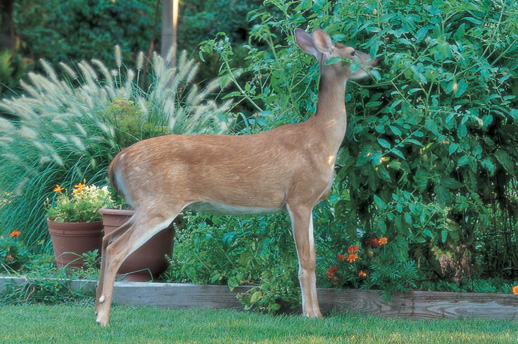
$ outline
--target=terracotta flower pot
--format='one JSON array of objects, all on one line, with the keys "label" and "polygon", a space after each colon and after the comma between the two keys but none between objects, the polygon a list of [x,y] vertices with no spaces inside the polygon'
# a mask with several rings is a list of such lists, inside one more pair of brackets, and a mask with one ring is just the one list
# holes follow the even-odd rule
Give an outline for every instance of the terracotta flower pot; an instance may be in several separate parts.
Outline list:
[{"label": "terracotta flower pot", "polygon": [[[168,262],[165,256],[171,256],[173,251],[174,239],[174,230],[172,224],[170,227],[158,233],[142,246],[128,257],[119,269],[117,273],[126,275],[122,280],[129,281],[149,281],[166,271],[168,266]],[[130,219],[134,212],[133,210],[105,209],[98,210],[103,215],[104,235],[108,234],[112,232]]]},{"label": "terracotta flower pot", "polygon": [[102,242],[102,222],[98,221],[89,223],[83,223],[57,222],[47,219],[47,222],[53,246],[56,261],[58,268],[68,267],[69,268],[81,268],[85,262],[80,256],[88,251],[99,250],[100,255]]}]

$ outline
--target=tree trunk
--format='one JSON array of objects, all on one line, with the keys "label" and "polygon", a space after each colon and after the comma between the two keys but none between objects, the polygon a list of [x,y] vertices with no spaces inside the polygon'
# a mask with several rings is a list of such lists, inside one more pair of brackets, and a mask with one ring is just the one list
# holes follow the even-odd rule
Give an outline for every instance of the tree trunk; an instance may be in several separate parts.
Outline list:
[{"label": "tree trunk", "polygon": [[162,22],[161,45],[161,56],[165,59],[172,48],[174,49],[174,54],[173,54],[171,62],[174,67],[176,58],[177,36],[177,30],[178,8],[178,0],[164,0],[162,6]]},{"label": "tree trunk", "polygon": [[4,48],[9,49],[14,53],[15,45],[14,17],[14,4],[15,0],[0,0],[0,17],[1,15],[0,24],[0,48]]}]

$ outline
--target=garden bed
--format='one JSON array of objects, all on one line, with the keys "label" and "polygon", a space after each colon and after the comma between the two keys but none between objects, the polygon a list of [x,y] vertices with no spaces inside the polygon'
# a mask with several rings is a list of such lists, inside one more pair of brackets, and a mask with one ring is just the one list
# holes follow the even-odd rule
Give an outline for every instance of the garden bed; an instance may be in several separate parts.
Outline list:
[{"label": "garden bed", "polygon": [[[318,290],[321,309],[324,314],[346,310],[385,317],[401,317],[414,319],[447,318],[480,318],[518,321],[518,296],[507,294],[475,293],[431,292],[417,291],[406,293],[395,293],[388,303],[383,300],[380,291],[370,290],[346,290],[322,288]],[[235,296],[252,288],[244,286],[238,287],[231,292],[227,286],[217,285],[204,285],[165,283],[131,282],[116,282],[113,299],[115,303],[131,305],[186,309],[191,308],[220,309],[244,309],[241,304]],[[95,293],[96,280],[75,280],[70,282],[70,287],[74,290]],[[6,283],[10,281],[16,283],[24,283],[25,279],[18,277],[0,277],[0,292],[4,289]]]}]

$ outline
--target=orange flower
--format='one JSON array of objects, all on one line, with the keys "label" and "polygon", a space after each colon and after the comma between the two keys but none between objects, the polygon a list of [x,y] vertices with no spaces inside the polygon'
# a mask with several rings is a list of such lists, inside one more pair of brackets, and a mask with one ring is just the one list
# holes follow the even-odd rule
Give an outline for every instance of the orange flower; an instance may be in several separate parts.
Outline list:
[{"label": "orange flower", "polygon": [[83,188],[77,188],[75,189],[74,189],[73,193],[76,194],[81,193],[83,190]]},{"label": "orange flower", "polygon": [[351,254],[355,253],[359,251],[359,246],[355,245],[353,246],[349,246],[348,251],[349,254]]},{"label": "orange flower", "polygon": [[61,194],[64,189],[64,187],[63,189],[60,185],[56,185],[56,186],[53,190],[53,191],[58,193]]},{"label": "orange flower", "polygon": [[19,231],[15,231],[11,232],[9,236],[11,237],[15,237],[20,235],[22,233]]},{"label": "orange flower", "polygon": [[84,179],[83,183],[80,183],[73,186],[78,189],[82,189],[86,187],[85,181],[86,182]]},{"label": "orange flower", "polygon": [[351,263],[355,261],[357,258],[358,260],[358,255],[356,254],[350,254],[347,259],[348,262]]},{"label": "orange flower", "polygon": [[343,254],[339,254],[337,257],[337,261],[340,262],[344,261],[348,258]]},{"label": "orange flower", "polygon": [[518,295],[518,285],[516,286],[514,286],[513,289],[513,294]]},{"label": "orange flower", "polygon": [[332,279],[336,277],[335,274],[338,270],[338,268],[334,266],[331,266],[328,270],[327,277],[328,275],[328,278]]},{"label": "orange flower", "polygon": [[364,272],[365,271],[360,270],[358,276],[363,279],[364,278],[368,275]]},{"label": "orange flower", "polygon": [[380,246],[383,245],[387,244],[388,240],[386,237],[383,237],[379,239],[379,244]]}]

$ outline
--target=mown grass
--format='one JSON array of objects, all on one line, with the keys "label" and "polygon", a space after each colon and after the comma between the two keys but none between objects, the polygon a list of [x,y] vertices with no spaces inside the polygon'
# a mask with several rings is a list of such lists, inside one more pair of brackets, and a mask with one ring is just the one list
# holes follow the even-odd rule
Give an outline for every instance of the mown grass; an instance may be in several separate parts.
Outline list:
[{"label": "mown grass", "polygon": [[354,314],[342,314],[328,317],[320,320],[308,319],[298,316],[274,316],[251,313],[222,310],[168,310],[143,307],[115,306],[112,315],[110,328],[103,328],[95,325],[92,305],[74,304],[76,305],[58,305],[4,306],[0,307],[0,343],[7,343],[266,343],[460,343],[518,343],[518,322],[478,320],[428,320],[416,321],[397,319],[385,319],[377,317]]}]

